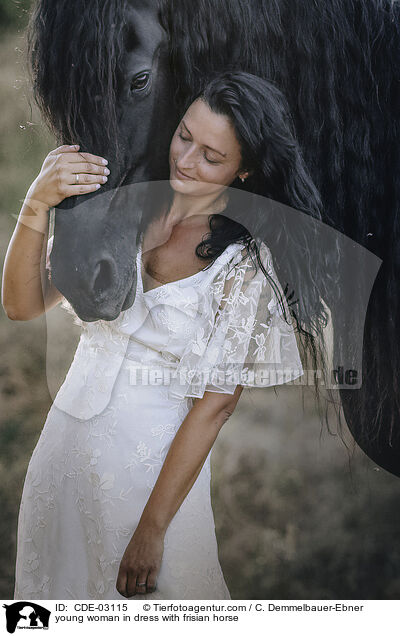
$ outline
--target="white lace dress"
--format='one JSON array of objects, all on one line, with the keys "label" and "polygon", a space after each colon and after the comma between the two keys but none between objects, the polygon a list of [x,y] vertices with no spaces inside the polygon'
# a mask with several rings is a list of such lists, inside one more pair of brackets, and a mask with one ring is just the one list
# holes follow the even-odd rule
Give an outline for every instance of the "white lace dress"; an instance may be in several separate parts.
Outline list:
[{"label": "white lace dress", "polygon": [[[241,244],[231,244],[211,266],[192,276],[144,292],[141,274],[141,248],[137,258],[137,294],[134,304],[115,320],[86,323],[74,317],[83,329],[73,362],[49,412],[27,470],[19,513],[15,589],[14,599],[124,599],[115,588],[121,558],[141,516],[175,434],[193,404],[193,397],[200,397],[208,390],[232,394],[237,383],[247,386],[270,386],[294,379],[303,373],[293,330],[283,319],[271,286],[260,270],[256,271],[249,256],[243,257]],[[229,599],[230,595],[220,567],[210,495],[210,452],[196,481],[166,530],[164,553],[155,591],[147,595],[136,595],[132,599]],[[267,271],[276,280],[269,249],[262,243],[262,255]]]}]

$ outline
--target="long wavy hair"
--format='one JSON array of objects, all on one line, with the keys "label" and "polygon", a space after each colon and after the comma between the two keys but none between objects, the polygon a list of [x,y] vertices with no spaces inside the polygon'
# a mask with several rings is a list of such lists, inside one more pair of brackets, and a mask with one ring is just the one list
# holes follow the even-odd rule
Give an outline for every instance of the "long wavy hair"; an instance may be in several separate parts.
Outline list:
[{"label": "long wavy hair", "polygon": [[60,144],[80,144],[89,148],[93,154],[115,153],[117,157],[121,156],[118,127],[117,96],[125,52],[124,35],[127,21],[125,15],[127,4],[118,0],[92,0],[78,4],[69,0],[43,0],[34,6],[27,28],[26,68],[33,90],[33,99],[38,106],[48,127]]},{"label": "long wavy hair", "polygon": [[[322,371],[324,384],[327,384],[326,354],[323,333],[329,318],[326,306],[322,301],[328,284],[334,284],[331,257],[325,264],[320,254],[315,258],[318,247],[317,223],[296,222],[287,227],[284,215],[280,215],[270,202],[278,202],[321,222],[321,201],[319,193],[308,172],[296,137],[294,125],[285,96],[273,83],[246,72],[235,71],[216,74],[201,91],[187,99],[184,105],[184,111],[197,99],[203,100],[213,112],[227,117],[232,125],[241,149],[241,169],[250,172],[244,183],[237,177],[228,190],[228,204],[222,213],[209,215],[210,230],[196,247],[196,255],[202,259],[212,260],[209,265],[232,243],[242,243],[255,264],[259,266],[271,285],[281,306],[284,318],[289,320],[279,290],[268,273],[260,255],[259,238],[268,235],[267,245],[271,252],[279,281],[285,294],[290,313],[295,322],[295,328],[301,335],[299,342],[304,362],[309,357],[314,369]],[[167,201],[157,216],[167,215],[173,198],[173,189],[168,185]],[[318,406],[320,402],[317,372],[315,382]],[[144,214],[144,218],[150,223],[150,214]]]},{"label": "long wavy hair", "polygon": [[[346,358],[349,344],[363,336],[362,386],[356,390],[339,389],[346,421],[342,422],[340,412],[337,420],[340,433],[343,422],[370,457],[395,474],[399,474],[400,428],[397,424],[400,412],[400,344],[396,318],[399,314],[398,282],[400,269],[399,235],[400,231],[400,146],[398,61],[400,54],[399,20],[400,4],[391,0],[373,0],[366,2],[351,0],[316,0],[312,2],[279,0],[268,2],[264,0],[197,0],[195,12],[188,0],[161,0],[160,19],[169,37],[170,65],[174,71],[175,99],[181,104],[188,94],[194,95],[207,83],[210,73],[239,69],[273,81],[283,92],[288,101],[305,161],[323,201],[323,222],[364,247],[383,260],[372,291],[365,322],[355,314],[354,307],[361,307],[363,293],[354,274],[346,280],[346,256],[340,265],[343,277],[340,285],[332,284],[325,297],[332,316],[335,357],[339,361]],[[331,249],[332,270],[337,262],[337,254]]]},{"label": "long wavy hair", "polygon": [[[266,214],[268,214],[269,236],[268,245],[275,256],[276,265],[285,278],[287,299],[291,301],[295,289],[300,298],[291,302],[293,316],[296,320],[298,329],[305,333],[300,323],[311,325],[313,316],[323,316],[324,324],[327,316],[320,300],[321,290],[316,288],[310,259],[308,269],[310,276],[309,285],[299,274],[298,261],[311,256],[314,234],[310,235],[308,226],[297,223],[288,230],[285,225],[284,217],[277,214],[270,215],[263,199],[248,196],[248,192],[283,204],[321,220],[321,202],[319,194],[306,169],[296,137],[292,118],[284,95],[273,83],[245,72],[226,72],[213,78],[195,98],[202,99],[212,111],[228,118],[233,127],[241,149],[241,169],[250,172],[244,183],[237,177],[230,187],[247,194],[231,197],[226,210],[230,215],[211,215],[211,232],[196,248],[197,255],[204,258],[217,257],[231,242],[243,242],[255,257],[264,274],[271,280],[264,268],[254,234],[259,232],[265,237]],[[238,221],[243,219],[244,211],[251,230]],[[295,305],[302,303],[297,312]]]}]

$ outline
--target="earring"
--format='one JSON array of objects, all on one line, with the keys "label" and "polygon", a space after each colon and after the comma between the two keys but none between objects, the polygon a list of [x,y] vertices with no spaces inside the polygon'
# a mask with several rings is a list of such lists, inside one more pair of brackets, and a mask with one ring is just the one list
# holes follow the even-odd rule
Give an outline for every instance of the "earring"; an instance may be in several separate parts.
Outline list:
[{"label": "earring", "polygon": [[243,184],[245,182],[245,178],[244,177],[240,177],[240,178]]}]

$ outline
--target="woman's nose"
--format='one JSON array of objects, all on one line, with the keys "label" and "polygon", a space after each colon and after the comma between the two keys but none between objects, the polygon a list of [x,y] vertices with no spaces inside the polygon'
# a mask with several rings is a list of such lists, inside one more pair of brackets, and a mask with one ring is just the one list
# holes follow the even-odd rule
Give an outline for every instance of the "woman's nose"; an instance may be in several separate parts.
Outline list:
[{"label": "woman's nose", "polygon": [[187,168],[191,168],[195,167],[196,163],[196,150],[194,147],[190,147],[192,148],[189,148],[178,157],[177,161],[178,167],[180,166],[182,168],[186,167]]}]

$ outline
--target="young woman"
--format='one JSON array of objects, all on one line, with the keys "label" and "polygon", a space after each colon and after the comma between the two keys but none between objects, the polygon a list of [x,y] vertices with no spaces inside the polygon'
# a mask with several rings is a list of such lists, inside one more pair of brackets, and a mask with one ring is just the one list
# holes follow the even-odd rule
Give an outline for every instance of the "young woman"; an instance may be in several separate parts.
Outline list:
[{"label": "young woman", "polygon": [[[72,366],[50,410],[27,471],[19,515],[15,599],[56,599],[77,598],[230,599],[219,562],[210,494],[210,455],[215,439],[236,406],[244,386],[259,386],[259,368],[290,368],[291,375],[270,377],[266,385],[280,384],[300,376],[303,372],[286,301],[276,276],[269,247],[253,238],[246,226],[247,209],[242,211],[243,224],[229,216],[235,212],[234,194],[247,186],[251,192],[265,178],[283,184],[281,198],[306,208],[315,204],[315,192],[305,170],[278,90],[269,83],[244,73],[229,73],[214,79],[186,110],[170,145],[170,200],[167,210],[154,216],[142,232],[137,258],[137,290],[134,305],[113,321],[81,322],[83,331]],[[50,152],[30,189],[8,249],[4,271],[2,304],[11,319],[31,319],[63,299],[47,278],[41,256],[48,210],[67,196],[92,192],[106,179],[103,158],[63,146]],[[169,382],[138,381],[138,373],[147,369],[170,372]],[[43,300],[41,282],[46,282]]]}]

